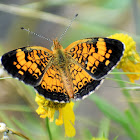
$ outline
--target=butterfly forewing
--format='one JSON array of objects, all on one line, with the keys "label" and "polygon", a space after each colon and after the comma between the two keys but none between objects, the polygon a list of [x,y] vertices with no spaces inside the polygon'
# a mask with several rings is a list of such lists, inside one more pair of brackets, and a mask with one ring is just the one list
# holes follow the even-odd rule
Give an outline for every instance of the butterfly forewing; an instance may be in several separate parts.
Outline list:
[{"label": "butterfly forewing", "polygon": [[45,72],[45,69],[49,62],[52,56],[52,55],[51,51],[45,48],[38,46],[34,46],[30,47],[25,47],[17,49],[14,50],[7,53],[3,55],[1,60],[4,67],[8,72],[10,74],[14,77],[16,77],[20,80],[24,81],[27,85],[28,84],[35,86],[33,85],[38,85],[43,76]]},{"label": "butterfly forewing", "polygon": [[123,54],[124,48],[124,44],[118,40],[106,38],[86,38],[88,39],[79,40],[69,45],[65,50],[68,51],[74,60],[76,60],[81,67],[95,79],[101,79],[109,73],[111,69],[113,69],[120,60]]}]

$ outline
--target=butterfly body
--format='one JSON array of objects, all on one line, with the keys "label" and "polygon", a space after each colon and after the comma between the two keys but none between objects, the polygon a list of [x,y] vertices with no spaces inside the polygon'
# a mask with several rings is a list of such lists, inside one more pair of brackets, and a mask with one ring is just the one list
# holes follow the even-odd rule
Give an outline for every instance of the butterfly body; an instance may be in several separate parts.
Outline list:
[{"label": "butterfly body", "polygon": [[73,85],[72,81],[72,77],[70,75],[70,58],[69,60],[68,55],[63,48],[56,39],[56,40],[53,41],[54,46],[53,47],[53,52],[54,62],[53,60],[52,65],[54,65],[58,70],[62,78],[62,82],[64,83],[64,86],[66,90],[66,94],[68,94],[70,98],[73,98],[74,96]]},{"label": "butterfly body", "polygon": [[7,71],[14,77],[16,77],[20,80],[26,82],[24,83],[29,84],[35,88],[39,94],[43,96],[47,99],[57,102],[69,102],[72,97],[76,100],[82,99],[86,97],[95,91],[100,85],[103,81],[105,76],[117,65],[121,58],[123,54],[124,50],[124,44],[118,40],[106,38],[96,37],[98,38],[88,38],[79,40],[71,43],[65,50],[56,39],[53,41],[52,52],[46,48],[39,46],[30,46],[16,49],[7,53],[2,56],[2,64]]}]

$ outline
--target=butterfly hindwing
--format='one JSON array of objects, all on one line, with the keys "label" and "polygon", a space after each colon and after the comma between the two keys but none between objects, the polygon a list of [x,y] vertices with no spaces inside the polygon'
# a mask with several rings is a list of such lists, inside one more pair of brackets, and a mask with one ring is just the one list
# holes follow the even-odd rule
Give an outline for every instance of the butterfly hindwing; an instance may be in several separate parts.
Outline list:
[{"label": "butterfly hindwing", "polygon": [[75,61],[78,62],[81,67],[95,79],[100,79],[107,75],[109,71],[115,67],[120,60],[123,54],[124,48],[124,44],[118,40],[106,38],[86,38],[88,39],[79,40],[69,45],[65,50],[66,51],[70,54]]},{"label": "butterfly hindwing", "polygon": [[92,93],[100,86],[103,81],[103,79],[101,80],[94,80],[87,72],[77,65],[73,63],[70,66],[70,73],[72,78],[74,91],[74,98],[75,100],[79,100],[84,98],[91,94]]},{"label": "butterfly hindwing", "polygon": [[66,93],[66,91],[64,87],[64,84],[63,84],[61,76],[58,70],[55,66],[52,65],[46,72],[40,84],[40,85],[34,87],[38,92],[39,93],[45,97],[47,99],[57,102],[69,102],[69,97]]},{"label": "butterfly hindwing", "polygon": [[32,85],[36,85],[39,83],[43,76],[45,71],[46,66],[51,58],[52,53],[51,52],[51,51],[43,47],[37,46],[33,46],[31,47],[25,47],[17,49],[14,50],[7,53],[3,55],[1,60],[4,67],[8,72],[10,74],[14,77],[16,77],[20,80],[26,82],[24,83]]}]

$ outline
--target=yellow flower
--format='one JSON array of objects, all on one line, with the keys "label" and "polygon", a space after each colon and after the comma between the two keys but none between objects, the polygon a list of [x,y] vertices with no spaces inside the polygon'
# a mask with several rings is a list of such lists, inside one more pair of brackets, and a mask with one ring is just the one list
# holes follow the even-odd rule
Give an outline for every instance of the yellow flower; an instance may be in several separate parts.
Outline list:
[{"label": "yellow flower", "polygon": [[109,38],[115,39],[119,40],[125,44],[125,49],[124,54],[120,62],[117,66],[118,69],[122,69],[125,72],[133,72],[133,74],[127,74],[127,75],[132,83],[134,83],[134,80],[138,80],[140,77],[140,57],[136,50],[136,42],[132,39],[133,38],[129,36],[126,34],[119,33],[109,36]]},{"label": "yellow flower", "polygon": [[40,115],[41,118],[46,118],[47,116],[50,120],[50,122],[53,122],[54,118],[55,111],[59,111],[59,115],[58,119],[55,120],[55,124],[58,125],[62,125],[64,122],[65,132],[65,136],[71,137],[75,136],[76,132],[74,126],[75,120],[75,116],[73,110],[74,103],[73,102],[67,103],[58,103],[51,101],[47,100],[42,96],[37,93],[36,96],[35,100],[39,106],[37,110],[36,111],[38,115]]},{"label": "yellow flower", "polygon": [[101,138],[97,138],[93,137],[92,140],[108,140],[108,139],[103,137]]}]

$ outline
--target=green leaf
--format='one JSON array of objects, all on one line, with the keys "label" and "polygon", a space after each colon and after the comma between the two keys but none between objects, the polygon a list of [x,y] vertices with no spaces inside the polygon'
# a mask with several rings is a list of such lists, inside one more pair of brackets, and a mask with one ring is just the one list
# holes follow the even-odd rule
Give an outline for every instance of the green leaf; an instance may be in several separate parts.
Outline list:
[{"label": "green leaf", "polygon": [[124,1],[120,0],[107,0],[109,1],[105,3],[104,7],[107,8],[113,9],[124,8],[131,4],[131,0],[122,0]]},{"label": "green leaf", "polygon": [[124,114],[118,110],[118,109],[113,106],[109,104],[104,100],[102,99],[98,96],[94,94],[93,96],[90,96],[90,98],[93,102],[94,100],[94,102],[97,106],[106,116],[115,121],[126,127],[128,125],[128,121]]},{"label": "green leaf", "polygon": [[110,120],[107,118],[103,118],[100,122],[99,130],[98,135],[98,137],[103,137],[108,138],[109,130],[110,124]]},{"label": "green leaf", "polygon": [[84,132],[85,139],[91,140],[93,136],[92,135],[90,131],[91,130],[85,129]]},{"label": "green leaf", "polygon": [[117,136],[112,140],[117,140],[118,138],[118,136]]},{"label": "green leaf", "polygon": [[129,121],[131,125],[131,126],[133,129],[132,128],[133,133],[137,134],[136,135],[138,140],[139,138],[140,140],[140,135],[137,135],[140,131],[140,124],[139,126],[140,122],[139,116],[133,115],[135,114],[130,111],[131,110],[126,110],[125,113],[125,114]]},{"label": "green leaf", "polygon": [[132,139],[138,140],[137,137],[132,131],[130,127],[130,125],[127,117],[121,112],[116,108],[113,106],[107,103],[106,101],[94,94],[92,95],[94,96],[90,96],[90,98],[104,114],[105,115],[112,120],[113,120],[121,125],[127,133]]}]

